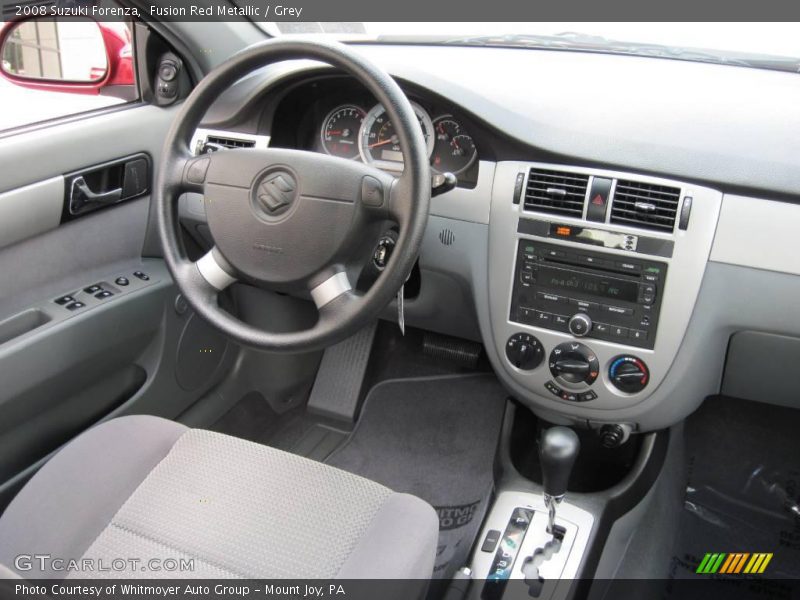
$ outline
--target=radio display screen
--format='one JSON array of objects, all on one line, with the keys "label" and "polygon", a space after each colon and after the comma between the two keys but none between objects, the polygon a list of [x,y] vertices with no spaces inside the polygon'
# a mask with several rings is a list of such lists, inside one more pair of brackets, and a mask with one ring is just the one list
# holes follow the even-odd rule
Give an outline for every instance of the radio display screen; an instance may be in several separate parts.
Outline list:
[{"label": "radio display screen", "polygon": [[636,302],[638,295],[638,285],[634,282],[608,277],[588,275],[567,270],[545,267],[539,267],[537,279],[539,284],[543,287],[583,293],[626,302]]}]

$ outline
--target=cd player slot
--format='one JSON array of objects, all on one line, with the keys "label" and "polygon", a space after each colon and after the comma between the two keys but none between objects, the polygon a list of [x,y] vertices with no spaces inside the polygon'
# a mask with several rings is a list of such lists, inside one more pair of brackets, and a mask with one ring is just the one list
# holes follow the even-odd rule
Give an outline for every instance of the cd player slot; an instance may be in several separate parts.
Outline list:
[{"label": "cd player slot", "polygon": [[546,258],[546,257],[541,260],[543,264],[553,263],[570,267],[575,267],[586,270],[588,272],[594,272],[601,271],[616,275],[621,275],[638,279],[642,276],[638,273],[623,271],[604,266],[597,266],[573,262],[568,260],[555,258]]}]

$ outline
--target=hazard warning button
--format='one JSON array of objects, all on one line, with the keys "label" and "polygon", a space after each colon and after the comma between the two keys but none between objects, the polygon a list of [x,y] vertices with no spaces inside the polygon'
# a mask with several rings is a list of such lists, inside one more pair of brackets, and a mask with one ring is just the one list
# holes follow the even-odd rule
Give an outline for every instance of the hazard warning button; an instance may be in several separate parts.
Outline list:
[{"label": "hazard warning button", "polygon": [[594,177],[589,196],[589,202],[587,212],[587,219],[590,221],[601,222],[605,222],[606,214],[612,182],[612,180],[608,178]]}]

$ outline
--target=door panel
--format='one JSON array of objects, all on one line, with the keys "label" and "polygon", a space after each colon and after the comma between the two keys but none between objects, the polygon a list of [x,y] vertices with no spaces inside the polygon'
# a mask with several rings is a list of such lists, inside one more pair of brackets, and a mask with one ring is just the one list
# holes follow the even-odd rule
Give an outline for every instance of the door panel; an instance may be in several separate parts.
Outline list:
[{"label": "door panel", "polygon": [[0,194],[0,248],[10,245],[16,242],[36,235],[57,227],[61,219],[63,204],[61,197],[64,187],[64,179],[61,175],[46,180]]},{"label": "door panel", "polygon": [[[176,301],[177,292],[163,261],[152,250],[142,257],[145,238],[153,239],[149,196],[143,196],[66,220],[64,178],[112,161],[142,154],[150,158],[153,172],[158,168],[161,146],[176,109],[139,105],[58,124],[0,138],[0,164],[4,165],[0,186],[0,325],[0,473],[0,511],[20,486],[63,443],[100,420],[123,414],[147,413],[175,418],[216,385],[236,355],[226,340],[214,340],[213,359],[198,362],[195,354],[210,350],[192,346],[210,342],[188,309]],[[175,373],[184,356],[204,374],[198,385],[180,385]],[[98,297],[94,284],[110,294]],[[69,295],[70,303],[55,301]]]}]

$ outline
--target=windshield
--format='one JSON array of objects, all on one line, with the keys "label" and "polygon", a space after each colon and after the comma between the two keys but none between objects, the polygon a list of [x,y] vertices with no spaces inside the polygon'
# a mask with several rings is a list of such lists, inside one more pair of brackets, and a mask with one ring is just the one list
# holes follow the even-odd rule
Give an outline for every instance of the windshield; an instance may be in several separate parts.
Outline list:
[{"label": "windshield", "polygon": [[554,23],[394,23],[388,22],[338,23],[296,22],[292,23],[261,23],[265,30],[272,35],[308,35],[332,37],[342,40],[363,41],[373,40],[386,43],[419,42],[464,45],[481,45],[575,50],[660,57],[776,69],[800,72],[800,25],[796,23],[584,23],[576,22]]}]

